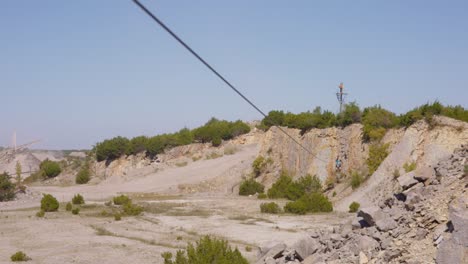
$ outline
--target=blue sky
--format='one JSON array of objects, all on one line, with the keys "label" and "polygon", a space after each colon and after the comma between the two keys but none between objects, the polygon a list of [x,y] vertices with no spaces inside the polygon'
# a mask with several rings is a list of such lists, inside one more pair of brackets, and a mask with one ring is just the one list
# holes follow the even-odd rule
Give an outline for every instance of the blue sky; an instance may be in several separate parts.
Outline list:
[{"label": "blue sky", "polygon": [[[318,105],[333,111],[339,110],[334,93],[339,83],[344,81],[350,100],[356,100],[362,107],[379,104],[399,114],[428,101],[439,100],[445,104],[468,106],[468,28],[468,1],[250,1],[171,1],[141,0],[149,8],[262,109],[266,112],[275,109],[296,112],[311,110]],[[0,145],[10,145],[13,131],[17,132],[18,144],[38,139],[43,141],[35,147],[55,149],[89,148],[98,141],[118,135],[130,137],[176,131],[181,128],[199,126],[213,116],[230,120],[254,120],[262,117],[205,68],[129,0],[32,1],[18,0],[4,0],[0,9],[0,84],[2,113],[0,117]]]}]

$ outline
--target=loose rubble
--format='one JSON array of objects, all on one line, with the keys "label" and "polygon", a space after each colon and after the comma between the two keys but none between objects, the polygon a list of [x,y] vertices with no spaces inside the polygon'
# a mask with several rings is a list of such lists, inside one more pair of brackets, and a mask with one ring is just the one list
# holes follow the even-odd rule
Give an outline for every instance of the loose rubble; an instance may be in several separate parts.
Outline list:
[{"label": "loose rubble", "polygon": [[434,168],[424,168],[403,175],[394,182],[399,185],[400,191],[373,207],[361,208],[353,220],[339,228],[334,228],[312,231],[289,247],[283,244],[278,244],[270,247],[260,255],[257,264],[302,263],[432,263],[446,264],[468,263],[468,176],[464,173],[464,168],[468,162],[468,145],[463,145],[453,153],[451,157],[438,163]]}]

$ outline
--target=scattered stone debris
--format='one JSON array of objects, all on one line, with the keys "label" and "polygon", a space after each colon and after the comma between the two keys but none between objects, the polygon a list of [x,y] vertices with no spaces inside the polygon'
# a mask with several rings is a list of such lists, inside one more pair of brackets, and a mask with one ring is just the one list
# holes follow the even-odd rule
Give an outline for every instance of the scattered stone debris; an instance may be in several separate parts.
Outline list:
[{"label": "scattered stone debris", "polygon": [[278,244],[271,246],[260,255],[257,264],[302,263],[415,263],[434,263],[445,264],[468,263],[468,194],[466,186],[468,180],[464,172],[464,167],[468,162],[468,145],[464,145],[453,153],[451,157],[442,161],[434,168],[427,168],[408,173],[398,178],[397,182],[400,186],[401,192],[384,200],[377,206],[362,208],[352,221],[338,228],[312,231],[289,247],[283,244]]}]

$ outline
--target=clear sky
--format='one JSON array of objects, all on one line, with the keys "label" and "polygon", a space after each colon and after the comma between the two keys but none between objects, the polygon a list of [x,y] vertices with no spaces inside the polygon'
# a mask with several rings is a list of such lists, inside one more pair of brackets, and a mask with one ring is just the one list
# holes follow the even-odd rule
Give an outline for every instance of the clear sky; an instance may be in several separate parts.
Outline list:
[{"label": "clear sky", "polygon": [[[268,0],[207,1],[141,0],[149,8],[262,109],[266,112],[275,109],[296,112],[311,110],[316,106],[335,111],[339,108],[334,94],[340,82],[344,82],[350,100],[355,100],[362,107],[378,104],[398,113],[435,99],[445,104],[468,106],[468,1],[401,0],[397,1],[290,1]],[[13,130],[17,132],[18,145],[38,138],[43,141],[35,147],[55,149],[89,148],[98,141],[120,135],[129,137],[175,131],[185,126],[192,127],[201,125],[213,116],[224,119],[258,120],[262,117],[205,68],[129,0],[30,1],[22,0],[3,0],[0,7],[0,84],[2,113],[0,117],[0,145],[11,145]]]}]

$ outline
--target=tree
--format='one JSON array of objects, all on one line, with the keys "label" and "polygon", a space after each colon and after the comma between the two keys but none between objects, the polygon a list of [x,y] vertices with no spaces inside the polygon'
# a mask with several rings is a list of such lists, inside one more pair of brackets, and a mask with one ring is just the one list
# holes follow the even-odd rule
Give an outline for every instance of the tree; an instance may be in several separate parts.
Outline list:
[{"label": "tree", "polygon": [[45,176],[49,178],[52,178],[57,176],[61,173],[61,169],[59,163],[47,159],[43,161],[42,161],[39,167],[40,167],[40,170],[43,176]]},{"label": "tree", "polygon": [[3,201],[7,201],[12,199],[15,197],[14,186],[11,182],[8,173],[4,172],[5,173],[0,174],[0,202]]}]

